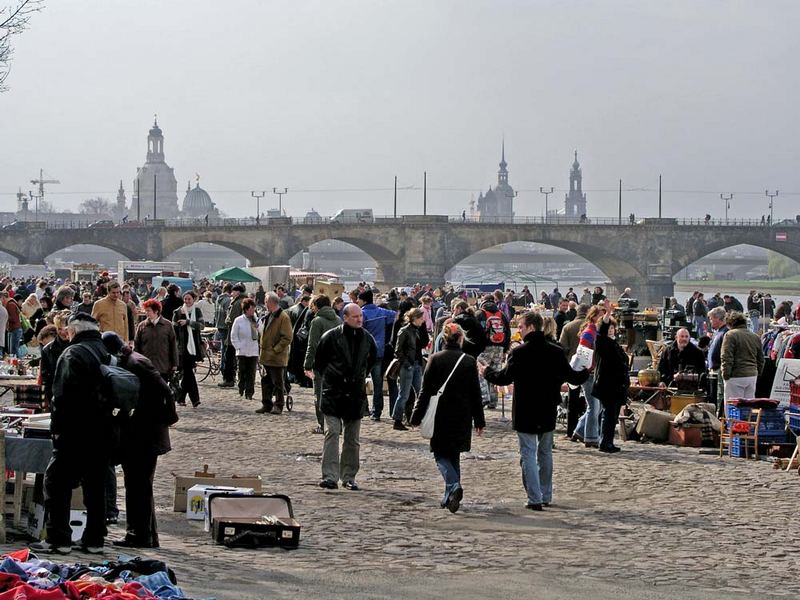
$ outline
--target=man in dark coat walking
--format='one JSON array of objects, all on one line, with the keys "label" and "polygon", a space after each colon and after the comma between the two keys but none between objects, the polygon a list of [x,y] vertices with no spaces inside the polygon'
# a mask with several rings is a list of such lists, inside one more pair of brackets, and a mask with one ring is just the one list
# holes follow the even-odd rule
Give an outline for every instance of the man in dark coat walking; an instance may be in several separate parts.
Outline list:
[{"label": "man in dark coat walking", "polygon": [[588,370],[576,371],[571,368],[560,346],[547,340],[543,333],[543,318],[538,312],[528,312],[522,318],[519,328],[524,343],[512,350],[505,365],[500,370],[479,364],[479,369],[486,380],[497,385],[514,384],[512,415],[512,427],[518,433],[523,481],[528,497],[527,508],[538,511],[552,501],[552,450],[557,408],[561,401],[560,388],[565,381],[578,386],[589,378]]},{"label": "man in dark coat walking", "polygon": [[109,463],[117,442],[117,431],[110,413],[105,410],[101,392],[100,362],[108,364],[110,357],[103,344],[97,321],[89,315],[78,313],[69,318],[68,329],[71,342],[58,359],[54,378],[50,428],[53,441],[53,455],[45,471],[44,482],[47,541],[32,544],[30,548],[37,552],[67,554],[71,551],[70,503],[73,489],[81,484],[87,513],[86,525],[80,544],[85,551],[96,554],[102,553],[107,531],[105,521],[106,512],[105,483]]},{"label": "man in dark coat walking", "polygon": [[[374,339],[363,327],[363,316],[361,308],[355,302],[345,306],[342,324],[328,331],[322,336],[314,358],[313,371],[319,372],[322,379],[321,408],[325,421],[325,434],[322,459],[322,479],[319,486],[326,489],[336,489],[340,479],[347,490],[359,490],[355,477],[359,469],[359,437],[361,420],[367,400],[365,382],[369,367],[374,363],[377,350]],[[342,433],[344,438],[340,459],[339,438]]]},{"label": "man in dark coat walking", "polygon": [[158,456],[171,451],[168,426],[178,421],[174,400],[168,384],[147,357],[130,349],[115,332],[107,332],[102,335],[103,342],[110,354],[118,356],[118,364],[138,377],[140,384],[139,397],[136,409],[130,417],[122,420],[120,430],[120,456],[125,485],[126,523],[126,534],[125,539],[113,542],[114,546],[136,548],[159,548],[153,493],[153,482]]}]

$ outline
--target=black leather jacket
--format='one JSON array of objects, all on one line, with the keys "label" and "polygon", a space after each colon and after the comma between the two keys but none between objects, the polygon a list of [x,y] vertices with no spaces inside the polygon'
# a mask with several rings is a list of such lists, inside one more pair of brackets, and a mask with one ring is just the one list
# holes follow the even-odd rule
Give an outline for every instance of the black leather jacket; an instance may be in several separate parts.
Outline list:
[{"label": "black leather jacket", "polygon": [[345,420],[354,420],[361,419],[363,415],[363,406],[366,401],[366,393],[365,382],[368,369],[373,363],[377,354],[376,344],[372,336],[365,329],[354,329],[343,323],[328,331],[322,336],[315,355],[313,368],[322,374],[321,407],[323,414],[341,418]]}]

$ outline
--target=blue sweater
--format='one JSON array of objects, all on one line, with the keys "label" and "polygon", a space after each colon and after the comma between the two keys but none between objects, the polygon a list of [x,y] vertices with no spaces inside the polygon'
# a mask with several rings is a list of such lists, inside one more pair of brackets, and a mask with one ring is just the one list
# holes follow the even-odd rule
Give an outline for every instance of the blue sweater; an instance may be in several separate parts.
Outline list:
[{"label": "blue sweater", "polygon": [[375,340],[377,348],[376,359],[382,359],[386,342],[385,338],[386,328],[392,326],[396,319],[397,313],[391,310],[382,308],[374,304],[367,304],[362,307],[363,317],[363,327],[372,335]]}]

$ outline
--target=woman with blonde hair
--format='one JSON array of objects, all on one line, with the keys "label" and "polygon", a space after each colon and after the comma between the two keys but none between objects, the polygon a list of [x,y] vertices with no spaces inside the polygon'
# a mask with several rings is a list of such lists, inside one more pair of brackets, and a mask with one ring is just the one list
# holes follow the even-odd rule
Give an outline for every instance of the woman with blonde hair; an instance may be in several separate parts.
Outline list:
[{"label": "woman with blonde hair", "polygon": [[485,424],[476,360],[462,351],[464,332],[456,323],[450,322],[443,327],[444,349],[429,357],[422,383],[422,388],[413,410],[410,421],[412,425],[419,425],[429,407],[430,398],[441,391],[436,410],[433,436],[430,441],[430,448],[445,484],[444,496],[440,504],[455,514],[463,497],[463,489],[461,485],[460,453],[470,451],[473,425],[478,436],[482,434]]},{"label": "woman with blonde hair", "polygon": [[[594,373],[582,384],[587,406],[587,410],[579,419],[572,437],[573,441],[583,441],[586,447],[599,448],[599,425],[600,403],[599,399],[593,396],[592,392],[594,384]],[[605,311],[603,307],[594,304],[589,310],[579,333],[579,345],[594,350],[598,332],[597,324],[603,318]],[[590,372],[594,369],[596,359],[593,354],[593,360],[590,366]]]}]

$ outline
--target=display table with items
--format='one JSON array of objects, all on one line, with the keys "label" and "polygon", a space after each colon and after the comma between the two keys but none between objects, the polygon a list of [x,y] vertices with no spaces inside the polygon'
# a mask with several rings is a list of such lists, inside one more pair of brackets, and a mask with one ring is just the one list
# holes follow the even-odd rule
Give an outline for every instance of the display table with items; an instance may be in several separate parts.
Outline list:
[{"label": "display table with items", "polygon": [[29,473],[43,474],[52,456],[53,445],[49,435],[49,414],[34,415],[17,412],[1,412],[0,417],[4,427],[0,431],[0,456],[2,460],[0,467],[0,507],[4,507],[0,525],[0,540],[4,540],[6,531],[5,508],[6,474],[12,470],[14,474],[14,486],[12,507],[13,523],[16,528],[22,527],[22,513],[27,504],[32,504],[33,493],[31,493],[25,502],[26,478]]}]

